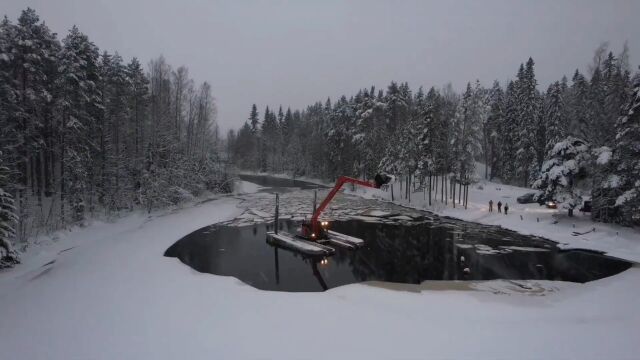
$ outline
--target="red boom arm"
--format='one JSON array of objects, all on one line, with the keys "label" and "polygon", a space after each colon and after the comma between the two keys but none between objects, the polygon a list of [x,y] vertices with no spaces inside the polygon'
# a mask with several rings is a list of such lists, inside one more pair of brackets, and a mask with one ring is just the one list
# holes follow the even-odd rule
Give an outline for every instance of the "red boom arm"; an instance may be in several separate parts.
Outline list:
[{"label": "red boom arm", "polygon": [[319,234],[320,230],[319,228],[320,226],[318,220],[319,217],[337,193],[345,183],[351,183],[367,187],[376,188],[380,187],[375,183],[348,177],[342,175],[337,181],[334,187],[316,210],[313,215],[311,220],[311,224],[314,234]]}]

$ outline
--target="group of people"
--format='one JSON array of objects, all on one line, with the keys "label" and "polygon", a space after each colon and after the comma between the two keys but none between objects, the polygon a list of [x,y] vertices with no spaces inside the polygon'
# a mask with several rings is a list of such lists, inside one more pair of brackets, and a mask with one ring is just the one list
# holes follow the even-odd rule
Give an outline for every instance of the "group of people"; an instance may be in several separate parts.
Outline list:
[{"label": "group of people", "polygon": [[[503,205],[501,201],[498,201],[497,205],[498,213],[502,213],[502,209]],[[505,203],[504,206],[504,214],[507,215],[508,213],[509,207],[507,203]],[[489,203],[489,212],[493,212],[493,200],[490,200]]]}]

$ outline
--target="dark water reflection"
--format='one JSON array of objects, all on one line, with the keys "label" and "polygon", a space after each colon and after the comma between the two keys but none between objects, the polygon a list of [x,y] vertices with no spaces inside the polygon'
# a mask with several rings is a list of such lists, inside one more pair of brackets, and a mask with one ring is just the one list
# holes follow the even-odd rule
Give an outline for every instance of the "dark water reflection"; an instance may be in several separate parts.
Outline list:
[{"label": "dark water reflection", "polygon": [[[272,247],[265,243],[266,231],[271,230],[272,224],[238,227],[215,225],[198,230],[182,238],[166,251],[165,256],[176,257],[198,271],[221,275],[233,276],[258,289],[285,291],[320,291],[342,285],[370,280],[417,284],[427,280],[543,279],[585,282],[613,275],[628,269],[631,265],[627,262],[590,252],[577,250],[560,251],[553,242],[539,238],[522,235],[508,230],[469,223],[422,222],[409,225],[376,223],[349,220],[333,222],[333,230],[365,239],[367,246],[356,251],[338,249],[334,256],[327,258],[310,258],[282,249]],[[293,222],[281,222],[281,230],[293,232],[298,225]]]}]

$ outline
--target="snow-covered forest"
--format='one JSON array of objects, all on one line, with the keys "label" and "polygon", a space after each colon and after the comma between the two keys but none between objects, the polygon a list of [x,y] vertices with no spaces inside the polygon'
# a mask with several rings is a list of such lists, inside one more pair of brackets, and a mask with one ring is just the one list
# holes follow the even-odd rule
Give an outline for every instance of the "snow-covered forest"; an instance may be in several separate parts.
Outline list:
[{"label": "snow-covered forest", "polygon": [[[565,208],[572,210],[591,195],[593,200],[593,220],[629,224],[640,221],[640,126],[639,96],[640,73],[630,67],[627,47],[616,53],[605,43],[597,48],[585,74],[577,69],[569,80],[566,76],[552,83],[544,91],[539,88],[534,69],[534,60],[530,58],[518,67],[514,79],[502,85],[497,81],[487,88],[478,81],[469,82],[461,95],[450,86],[412,89],[408,84],[392,82],[386,89],[365,88],[352,95],[313,104],[302,110],[266,108],[261,117],[254,104],[243,127],[227,134],[227,148],[233,161],[243,169],[325,178],[347,175],[370,178],[378,171],[386,171],[421,184],[433,184],[432,180],[455,184],[468,183],[472,174],[479,170],[489,179],[540,190],[538,201],[556,200],[564,203]],[[476,162],[484,163],[485,169],[474,169]]]},{"label": "snow-covered forest", "polygon": [[227,191],[229,186],[219,162],[215,103],[209,83],[197,84],[189,77],[187,67],[172,68],[162,56],[149,62],[147,69],[135,58],[126,61],[116,53],[101,52],[93,42],[75,26],[60,40],[31,8],[23,11],[15,23],[5,17],[0,24],[0,249],[0,267],[16,261],[15,244],[23,245],[25,240],[39,232],[52,230],[71,224],[78,224],[97,214],[112,214],[125,209],[144,208],[148,210],[180,202],[207,191]]}]

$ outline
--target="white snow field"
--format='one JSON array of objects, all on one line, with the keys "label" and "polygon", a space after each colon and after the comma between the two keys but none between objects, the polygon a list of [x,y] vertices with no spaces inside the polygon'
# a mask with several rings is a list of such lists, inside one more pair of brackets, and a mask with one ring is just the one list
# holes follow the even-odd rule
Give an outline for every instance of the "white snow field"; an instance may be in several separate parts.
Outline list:
[{"label": "white snow field", "polygon": [[[23,263],[0,274],[0,359],[318,359],[441,359],[637,359],[640,355],[638,299],[640,295],[640,268],[634,267],[618,275],[585,284],[546,281],[428,282],[418,285],[367,283],[344,286],[321,293],[293,293],[260,291],[233,278],[198,273],[174,258],[163,257],[164,251],[182,236],[211,223],[232,219],[244,212],[240,199],[230,195],[182,209],[148,216],[137,213],[113,223],[99,223],[61,235],[55,242],[43,243],[25,255]],[[521,210],[509,199],[513,212],[508,218],[485,214],[481,209],[467,210],[469,218],[511,226]],[[544,209],[545,222],[552,217]]]}]

